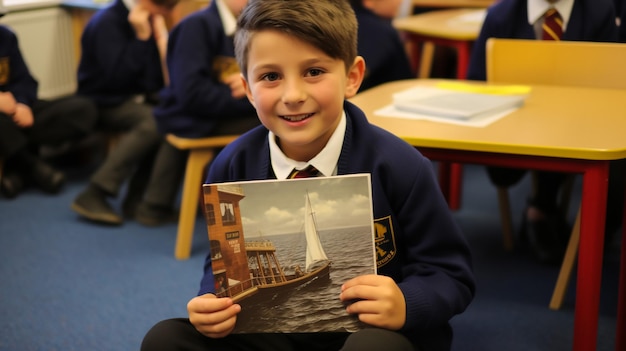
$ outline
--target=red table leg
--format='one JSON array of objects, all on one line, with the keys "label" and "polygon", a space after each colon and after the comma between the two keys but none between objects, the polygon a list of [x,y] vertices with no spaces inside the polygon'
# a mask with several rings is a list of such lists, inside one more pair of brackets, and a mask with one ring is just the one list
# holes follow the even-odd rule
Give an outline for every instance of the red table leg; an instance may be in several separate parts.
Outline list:
[{"label": "red table leg", "polygon": [[445,199],[450,203],[450,181],[451,171],[450,167],[451,163],[443,161],[439,161],[438,174],[439,184],[442,192]]},{"label": "red table leg", "polygon": [[602,267],[608,181],[608,162],[590,168],[584,173],[582,195],[584,200],[581,204],[581,218],[580,231],[581,235],[578,259],[578,278],[576,286],[576,296],[574,330],[573,350],[577,351],[590,350],[595,350],[597,345],[598,321]]},{"label": "red table leg", "polygon": [[615,351],[626,351],[626,192],[625,194],[624,211],[623,215],[622,226],[621,251],[620,259],[619,280],[618,293],[617,316],[616,341]]},{"label": "red table leg", "polygon": [[463,178],[462,180],[463,169],[462,164],[458,163],[453,163],[448,166],[450,172],[449,177],[448,184],[449,188],[448,193],[448,201],[449,207],[453,210],[458,210],[461,206],[462,184]]},{"label": "red table leg", "polygon": [[[461,206],[462,184],[462,164],[458,163],[452,163],[448,168],[451,173],[448,176],[448,185],[449,189],[447,195],[449,207],[453,210],[458,210]],[[471,52],[471,42],[467,41],[450,41],[450,44],[457,50],[457,78],[462,80],[466,78]]]}]

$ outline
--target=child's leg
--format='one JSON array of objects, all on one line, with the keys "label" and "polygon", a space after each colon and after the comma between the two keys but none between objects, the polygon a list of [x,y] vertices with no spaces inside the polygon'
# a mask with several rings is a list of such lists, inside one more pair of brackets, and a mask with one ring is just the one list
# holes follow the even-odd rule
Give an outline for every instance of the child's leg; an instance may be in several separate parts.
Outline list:
[{"label": "child's leg", "polygon": [[364,351],[373,350],[402,351],[418,351],[405,336],[397,332],[384,329],[374,328],[366,328],[351,334],[346,341],[343,347],[340,351]]},{"label": "child's leg", "polygon": [[162,321],[158,323],[148,331],[142,342],[141,351],[173,351],[177,350],[198,351],[211,351],[215,350],[224,351],[290,351],[294,350],[291,342],[285,334],[232,334],[224,338],[216,339],[209,338],[199,333],[187,318],[177,318]]},{"label": "child's leg", "polygon": [[351,333],[345,332],[318,332],[316,333],[298,333],[282,334],[287,336],[290,341],[291,350],[296,351],[306,350],[317,351],[336,351],[341,349]]}]

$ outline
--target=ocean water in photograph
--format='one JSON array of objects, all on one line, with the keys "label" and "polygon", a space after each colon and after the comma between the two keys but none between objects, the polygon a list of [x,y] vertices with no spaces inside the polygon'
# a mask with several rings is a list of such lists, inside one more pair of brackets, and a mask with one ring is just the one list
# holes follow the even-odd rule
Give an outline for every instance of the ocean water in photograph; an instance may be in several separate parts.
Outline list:
[{"label": "ocean water in photograph", "polygon": [[[339,299],[342,283],[359,275],[375,273],[375,259],[373,245],[373,236],[371,227],[352,227],[336,229],[324,230],[319,231],[320,240],[328,258],[332,262],[329,277],[321,277],[303,284],[276,289],[260,290],[256,294],[241,300],[242,311],[239,315],[235,332],[245,333],[260,332],[309,332],[332,331],[354,331],[363,327],[356,317],[347,314],[344,306]],[[274,243],[278,260],[286,274],[293,274],[295,270],[305,266],[305,256],[306,242],[301,233],[268,236],[263,238]]]}]

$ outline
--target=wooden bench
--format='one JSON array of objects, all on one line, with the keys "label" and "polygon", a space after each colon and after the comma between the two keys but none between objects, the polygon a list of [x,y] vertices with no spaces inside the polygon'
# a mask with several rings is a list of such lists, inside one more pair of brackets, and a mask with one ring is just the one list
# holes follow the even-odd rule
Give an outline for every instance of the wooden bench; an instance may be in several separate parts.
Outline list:
[{"label": "wooden bench", "polygon": [[188,150],[189,154],[186,165],[177,234],[175,249],[175,258],[181,260],[190,258],[194,227],[196,219],[201,186],[203,181],[202,176],[207,165],[213,158],[217,151],[236,139],[239,135],[228,135],[194,139],[178,137],[172,134],[168,134],[165,139],[175,147],[180,150]]}]

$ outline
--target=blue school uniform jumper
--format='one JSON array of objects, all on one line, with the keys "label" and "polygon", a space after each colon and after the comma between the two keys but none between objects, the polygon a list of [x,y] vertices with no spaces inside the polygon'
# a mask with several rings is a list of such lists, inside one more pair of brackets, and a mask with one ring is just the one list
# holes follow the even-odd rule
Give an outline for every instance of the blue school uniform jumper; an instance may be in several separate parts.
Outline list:
[{"label": "blue school uniform jumper", "polygon": [[230,88],[219,81],[219,75],[226,69],[230,69],[235,62],[233,37],[225,33],[216,0],[206,8],[190,15],[175,27],[169,37],[167,62],[170,75],[170,84],[160,92],[161,101],[155,111],[158,127],[161,133],[173,133],[180,137],[197,138],[214,135],[220,125],[251,116],[256,119],[256,112],[245,96],[239,99],[232,98]]},{"label": "blue school uniform jumper", "polygon": [[[407,308],[406,323],[400,332],[421,350],[450,350],[453,333],[448,321],[454,316],[464,311],[473,298],[475,286],[471,265],[470,250],[441,193],[430,162],[414,148],[388,132],[370,124],[363,112],[347,101],[344,106],[347,117],[347,127],[337,167],[339,174],[371,173],[374,219],[377,224],[386,227],[385,242],[396,249],[394,254],[378,259],[378,273],[394,279],[404,294]],[[271,165],[267,129],[261,126],[244,135],[225,148],[217,157],[210,168],[207,183],[249,180],[275,179]],[[210,254],[207,254],[199,295],[215,292],[215,287]]]}]

